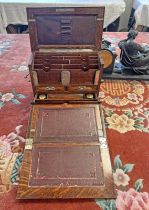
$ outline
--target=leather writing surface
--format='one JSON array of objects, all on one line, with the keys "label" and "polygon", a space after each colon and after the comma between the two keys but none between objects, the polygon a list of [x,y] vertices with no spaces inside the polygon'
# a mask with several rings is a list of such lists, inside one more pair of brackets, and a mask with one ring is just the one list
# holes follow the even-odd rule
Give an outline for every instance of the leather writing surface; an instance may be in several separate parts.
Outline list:
[{"label": "leather writing surface", "polygon": [[98,135],[96,118],[95,113],[95,108],[91,107],[87,107],[89,108],[75,108],[47,109],[39,109],[38,119],[37,122],[36,127],[37,127],[36,131],[35,142],[40,142],[45,141],[49,142],[53,141],[62,142],[85,142],[93,141],[98,142]]},{"label": "leather writing surface", "polygon": [[[94,142],[97,144],[99,141],[95,107],[86,107],[76,107],[71,108],[69,107],[45,109],[40,107],[36,121],[36,132],[34,142],[39,144],[33,148],[32,155],[32,166],[30,179],[29,184],[31,186],[74,186],[98,186],[103,185],[103,170],[101,165],[100,152],[99,146],[92,146],[86,145],[82,146],[78,144],[78,146],[71,145],[71,143],[90,143]],[[50,143],[56,143],[55,147],[50,145],[51,146],[44,147],[39,145],[43,142]],[[61,144],[61,143],[65,143],[65,146]]]},{"label": "leather writing surface", "polygon": [[35,147],[33,150],[32,175],[30,179],[29,186],[52,186],[56,185],[61,186],[74,186],[72,185],[81,186],[98,186],[103,185],[104,181],[103,180],[103,174],[102,167],[100,163],[100,152],[98,146],[72,146],[74,147],[68,146],[64,146],[60,147],[47,147],[49,148],[41,147]]},{"label": "leather writing surface", "polygon": [[[30,139],[34,134],[33,144],[26,146],[23,163],[21,171],[20,182],[18,190],[18,198],[34,199],[43,198],[110,198],[115,197],[112,176],[112,170],[110,161],[108,148],[106,142],[106,138],[104,137],[103,126],[98,105],[65,104],[61,105],[33,105],[32,117],[30,123]],[[48,113],[48,118],[44,120],[41,118]],[[47,128],[41,131],[43,121],[44,121],[43,127]],[[43,140],[42,139],[42,135],[48,137]],[[51,138],[52,134],[56,136],[52,140]],[[102,136],[98,137],[101,130]],[[57,125],[57,119],[59,123]]]}]

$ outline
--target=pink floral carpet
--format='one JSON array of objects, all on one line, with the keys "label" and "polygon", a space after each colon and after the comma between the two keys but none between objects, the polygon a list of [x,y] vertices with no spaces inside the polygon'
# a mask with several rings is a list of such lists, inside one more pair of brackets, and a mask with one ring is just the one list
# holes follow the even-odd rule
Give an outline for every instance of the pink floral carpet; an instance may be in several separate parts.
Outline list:
[{"label": "pink floral carpet", "polygon": [[[30,109],[30,103],[33,97],[27,65],[30,55],[29,35],[0,35],[0,210],[35,210],[98,210],[149,210],[149,83],[144,81],[132,81],[116,80],[118,81],[105,80],[101,87],[100,96],[104,110],[106,123],[108,140],[113,168],[113,174],[114,180],[117,190],[117,200],[105,200],[101,199],[93,200],[47,200],[22,201],[16,200],[17,185],[19,177],[18,172],[22,159],[23,149],[27,127],[27,123]],[[126,33],[104,33],[104,37],[109,40],[116,49],[119,55],[119,51],[117,44],[121,39],[126,38]],[[140,43],[149,44],[149,33],[140,33],[137,39]]]}]

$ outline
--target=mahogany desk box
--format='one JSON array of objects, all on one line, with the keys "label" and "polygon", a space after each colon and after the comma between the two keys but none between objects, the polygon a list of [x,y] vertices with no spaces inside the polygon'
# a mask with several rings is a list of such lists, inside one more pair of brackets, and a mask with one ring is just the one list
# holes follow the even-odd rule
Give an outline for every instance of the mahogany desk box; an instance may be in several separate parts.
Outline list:
[{"label": "mahogany desk box", "polygon": [[114,198],[115,194],[113,182],[111,165],[104,124],[103,117],[98,98],[103,68],[101,63],[100,52],[102,37],[104,14],[104,7],[51,7],[49,8],[28,8],[27,11],[32,56],[29,67],[34,95],[27,136],[23,162],[20,173],[20,180],[17,195],[17,199],[36,199],[59,198]]}]

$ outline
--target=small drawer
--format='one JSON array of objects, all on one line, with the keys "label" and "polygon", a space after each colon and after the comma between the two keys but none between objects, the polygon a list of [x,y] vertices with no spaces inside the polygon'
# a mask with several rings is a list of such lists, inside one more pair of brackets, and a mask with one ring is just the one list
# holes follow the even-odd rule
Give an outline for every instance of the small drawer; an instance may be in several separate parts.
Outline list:
[{"label": "small drawer", "polygon": [[68,91],[73,92],[77,92],[92,93],[97,92],[97,90],[98,86],[96,85],[72,85],[68,87]]},{"label": "small drawer", "polygon": [[48,86],[37,86],[36,88],[36,92],[41,93],[45,93],[60,92],[64,92],[64,86],[60,86],[48,85],[50,86],[46,85]]}]

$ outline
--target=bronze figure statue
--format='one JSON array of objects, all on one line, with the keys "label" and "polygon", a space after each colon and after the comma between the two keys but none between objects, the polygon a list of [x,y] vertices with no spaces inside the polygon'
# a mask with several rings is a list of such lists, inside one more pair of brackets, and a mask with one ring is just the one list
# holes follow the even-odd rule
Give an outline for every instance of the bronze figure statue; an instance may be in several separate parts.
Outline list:
[{"label": "bronze figure statue", "polygon": [[120,61],[124,67],[123,71],[124,73],[128,73],[145,74],[149,74],[149,46],[144,46],[144,47],[139,44],[137,44],[134,40],[138,34],[138,32],[134,30],[130,30],[128,34],[128,38],[124,40],[120,41],[118,45],[121,50],[120,59]]}]

